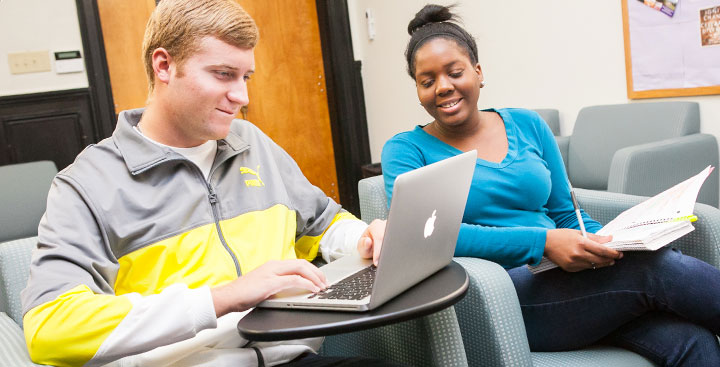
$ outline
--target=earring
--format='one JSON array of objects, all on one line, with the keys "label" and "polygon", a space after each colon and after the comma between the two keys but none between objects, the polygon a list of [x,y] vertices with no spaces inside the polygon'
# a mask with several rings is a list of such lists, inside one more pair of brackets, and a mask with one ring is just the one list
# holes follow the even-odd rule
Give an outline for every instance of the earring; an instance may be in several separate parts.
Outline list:
[{"label": "earring", "polygon": [[480,88],[483,88],[486,84],[486,83],[483,79],[480,83]]}]

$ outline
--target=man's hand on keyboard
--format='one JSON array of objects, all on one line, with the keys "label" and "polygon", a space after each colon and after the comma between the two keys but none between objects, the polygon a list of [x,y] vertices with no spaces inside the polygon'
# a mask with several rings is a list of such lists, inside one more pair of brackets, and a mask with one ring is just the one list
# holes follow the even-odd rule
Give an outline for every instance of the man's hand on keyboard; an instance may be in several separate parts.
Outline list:
[{"label": "man's hand on keyboard", "polygon": [[360,238],[357,245],[357,249],[360,256],[367,259],[372,257],[373,261],[373,264],[377,266],[382,245],[386,222],[385,220],[379,220],[377,219],[372,221]]},{"label": "man's hand on keyboard", "polygon": [[277,260],[269,261],[229,283],[210,289],[216,313],[218,317],[230,312],[244,311],[256,305],[271,296],[281,291],[292,288],[299,288],[306,289],[312,292],[319,292],[327,287],[327,281],[324,274],[317,267],[305,260],[295,259],[291,260]]}]

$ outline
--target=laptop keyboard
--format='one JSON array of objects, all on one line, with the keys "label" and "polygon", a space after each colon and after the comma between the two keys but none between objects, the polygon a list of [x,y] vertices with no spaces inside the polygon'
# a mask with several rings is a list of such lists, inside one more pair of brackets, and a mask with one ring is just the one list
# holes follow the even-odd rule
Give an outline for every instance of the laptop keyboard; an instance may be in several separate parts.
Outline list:
[{"label": "laptop keyboard", "polygon": [[360,300],[370,295],[374,282],[377,266],[371,265],[355,273],[332,285],[325,290],[312,295],[308,298],[328,299],[349,300]]}]

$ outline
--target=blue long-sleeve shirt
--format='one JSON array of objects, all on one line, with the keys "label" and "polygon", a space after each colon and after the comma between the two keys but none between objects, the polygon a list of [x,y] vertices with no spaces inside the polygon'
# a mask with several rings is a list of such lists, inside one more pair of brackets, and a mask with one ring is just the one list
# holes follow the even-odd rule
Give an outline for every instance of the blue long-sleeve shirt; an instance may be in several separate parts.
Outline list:
[{"label": "blue long-sleeve shirt", "polygon": [[[528,264],[538,264],[544,252],[547,230],[557,228],[579,228],[570,194],[570,188],[560,152],[551,130],[537,113],[522,109],[501,109],[496,111],[504,121],[508,142],[508,153],[499,164],[478,158],[455,251],[455,256],[467,256],[484,258],[498,263],[507,268]],[[416,126],[413,130],[397,134],[386,143],[382,152],[382,166],[388,203],[391,199],[395,178],[403,173],[461,153],[461,151],[426,133],[421,126]],[[582,212],[587,231],[595,233],[601,225]]]}]

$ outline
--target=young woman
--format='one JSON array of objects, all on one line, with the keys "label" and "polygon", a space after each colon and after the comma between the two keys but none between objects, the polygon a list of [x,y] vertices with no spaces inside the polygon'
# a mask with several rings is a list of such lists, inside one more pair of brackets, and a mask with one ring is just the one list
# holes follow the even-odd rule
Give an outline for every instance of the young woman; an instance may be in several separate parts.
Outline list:
[{"label": "young woman", "polygon": [[[484,81],[475,40],[455,22],[449,7],[426,5],[407,26],[411,36],[406,52],[408,71],[416,83],[419,101],[432,118],[431,122],[395,136],[384,145],[382,160],[387,195],[390,200],[395,178],[402,173],[477,148],[478,158],[455,255],[486,258],[507,267],[518,294],[531,348],[535,351],[558,351],[580,348],[598,342],[619,346],[643,355],[661,365],[720,366],[720,350],[716,336],[720,331],[720,270],[668,247],[655,252],[621,253],[601,245],[612,238],[593,235],[602,225],[582,213],[589,234],[587,239],[581,235],[570,197],[568,180],[558,147],[548,126],[536,113],[521,109],[478,109],[477,104]],[[538,263],[544,254],[562,268],[532,275],[524,265]]]}]

